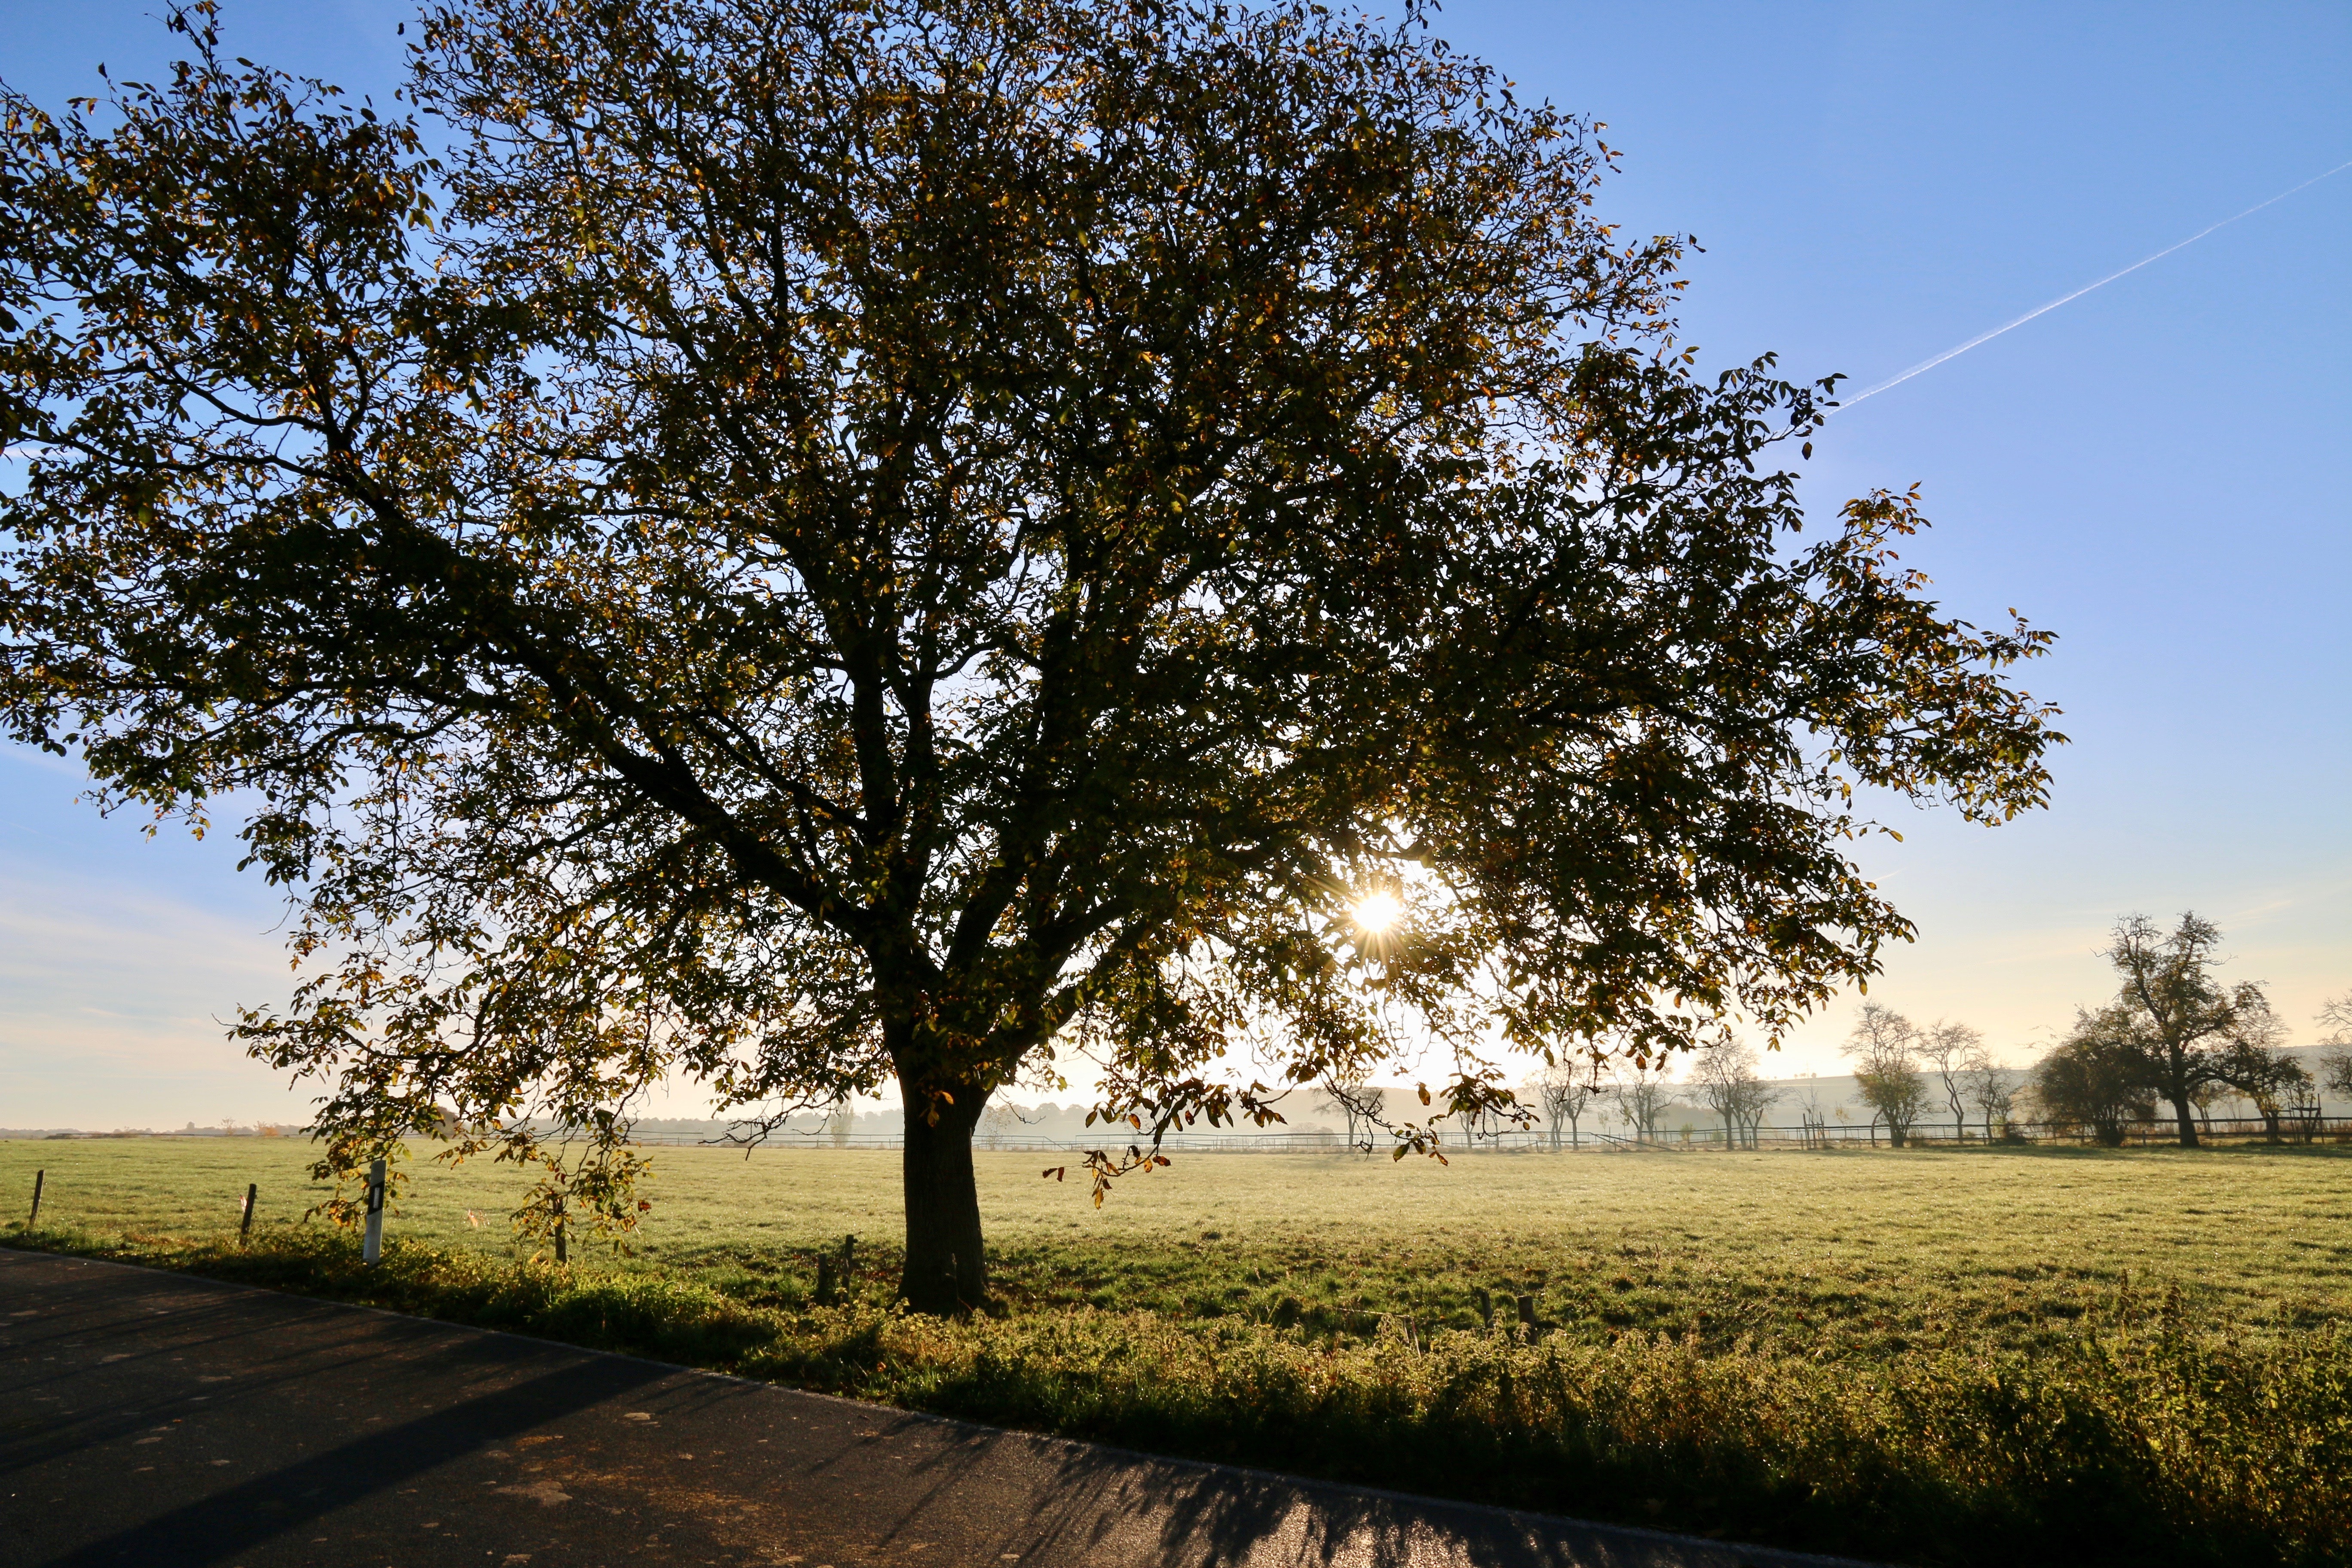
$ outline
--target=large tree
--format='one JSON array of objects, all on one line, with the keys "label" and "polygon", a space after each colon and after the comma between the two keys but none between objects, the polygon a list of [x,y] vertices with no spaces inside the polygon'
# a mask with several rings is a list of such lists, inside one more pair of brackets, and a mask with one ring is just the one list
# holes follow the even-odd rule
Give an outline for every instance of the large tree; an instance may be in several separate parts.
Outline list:
[{"label": "large tree", "polygon": [[[1417,6],[1395,26],[1314,6],[1049,0],[467,0],[425,15],[404,120],[217,52],[209,5],[173,17],[194,47],[172,77],[53,115],[11,93],[0,165],[0,435],[26,463],[5,504],[3,701],[15,735],[81,759],[108,805],[242,815],[250,859],[293,899],[299,988],[238,1027],[257,1055],[329,1086],[318,1120],[336,1172],[454,1111],[478,1148],[543,1163],[550,1205],[628,1223],[630,1108],[666,1075],[698,1081],[748,1123],[894,1082],[906,1109],[907,1298],[950,1310],[986,1289],[970,1134],[990,1094],[1080,1049],[1096,1058],[1103,1112],[1150,1135],[1097,1154],[1097,1178],[1156,1156],[1157,1135],[1196,1118],[1268,1117],[1288,1086],[1357,1080],[1406,1033],[1453,1064],[1400,1152],[1507,1101],[1494,1047],[1671,1049],[1738,1010],[1770,1033],[1859,977],[1908,926],[1849,858],[1860,784],[2000,819],[2043,799],[2048,714],[2007,677],[2047,636],[1948,618],[1894,551],[1921,522],[1909,495],[1874,493],[1805,537],[1790,461],[1822,417],[1829,384],[1789,384],[1765,360],[1703,381],[1672,328],[1677,241],[1622,242],[1591,210],[1606,146],[1431,37]],[[1266,1081],[1235,1082],[1221,1064],[1256,1053]]]},{"label": "large tree", "polygon": [[2121,983],[2116,1000],[2095,1015],[2102,1037],[2130,1056],[2142,1086],[2173,1107],[2179,1144],[2196,1147],[2195,1092],[2207,1084],[2232,1084],[2252,1070],[2255,1076],[2280,1030],[2261,985],[2248,981],[2231,985],[2215,973],[2221,932],[2213,923],[2186,911],[2169,931],[2142,914],[2119,920],[2106,954]]}]

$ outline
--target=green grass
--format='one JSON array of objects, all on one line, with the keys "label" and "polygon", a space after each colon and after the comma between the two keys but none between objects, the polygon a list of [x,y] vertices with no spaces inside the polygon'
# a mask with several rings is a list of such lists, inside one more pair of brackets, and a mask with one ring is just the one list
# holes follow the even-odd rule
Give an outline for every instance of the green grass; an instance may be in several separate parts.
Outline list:
[{"label": "green grass", "polygon": [[[1448,1167],[1318,1156],[1196,1156],[1128,1184],[1097,1213],[1080,1186],[1039,1181],[1037,1155],[980,1156],[1002,1317],[940,1325],[889,1310],[898,1217],[896,1156],[831,1150],[658,1152],[654,1211],[625,1258],[577,1249],[569,1269],[530,1260],[504,1223],[520,1183],[499,1166],[421,1167],[393,1219],[387,1265],[361,1269],[348,1240],[299,1216],[315,1200],[301,1143],[226,1141],[0,1143],[0,1213],[22,1214],[36,1163],[50,1171],[41,1232],[16,1241],[125,1257],[803,1384],[862,1397],[1151,1448],[1532,1507],[1920,1563],[2352,1563],[2341,1521],[2352,1490],[2352,1159],[2332,1148],[1467,1157]],[[855,1300],[833,1310],[810,1303],[814,1250],[859,1236]],[[1476,1289],[1536,1298],[1535,1342],[1485,1329]],[[235,1206],[249,1179],[263,1188],[255,1243],[234,1244]]]}]

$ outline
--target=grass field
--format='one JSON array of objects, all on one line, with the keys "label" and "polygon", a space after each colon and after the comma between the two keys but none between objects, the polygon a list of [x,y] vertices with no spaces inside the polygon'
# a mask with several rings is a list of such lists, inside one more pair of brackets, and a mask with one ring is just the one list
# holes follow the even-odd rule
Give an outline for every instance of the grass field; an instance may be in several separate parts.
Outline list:
[{"label": "grass field", "polygon": [[[996,1287],[1017,1311],[1076,1304],[1188,1317],[1267,1316],[1291,1297],[1318,1323],[1349,1310],[1467,1328],[1475,1289],[1537,1296],[1541,1323],[1593,1342],[1633,1329],[1727,1345],[1746,1335],[1811,1352],[1880,1355],[1921,1346],[2042,1347],[2125,1298],[2179,1287],[2196,1320],[2252,1340],[2352,1318],[2352,1160],[2327,1150],[2242,1148],[2210,1152],[2010,1151],[1469,1156],[1448,1165],[1314,1155],[1199,1155],[1123,1184],[1098,1212],[1081,1185],[1040,1180],[1038,1155],[978,1154]],[[856,1234],[866,1289],[887,1289],[900,1225],[896,1154],[863,1151],[665,1149],[655,1153],[654,1210],[615,1266],[671,1271],[796,1304],[819,1247]],[[293,1140],[142,1140],[0,1143],[0,1215],[23,1215],[36,1165],[48,1169],[45,1220],[98,1234],[167,1244],[227,1236],[247,1182],[259,1183],[263,1234],[295,1222],[326,1190],[308,1179],[309,1145]],[[521,1186],[512,1168],[475,1162],[453,1170],[421,1159],[390,1223],[390,1235],[507,1257],[518,1252],[508,1219]]]},{"label": "grass field", "polygon": [[[2352,1160],[2336,1149],[2058,1150],[1468,1156],[1449,1166],[1317,1155],[1199,1155],[1124,1184],[1099,1212],[1079,1184],[1039,1181],[1036,1155],[979,1155],[1001,1318],[931,1325],[887,1310],[898,1226],[896,1155],[822,1149],[657,1152],[653,1212],[625,1257],[580,1247],[564,1271],[523,1256],[505,1219],[520,1185],[509,1169],[420,1165],[390,1225],[391,1262],[371,1277],[303,1210],[316,1201],[301,1142],[247,1139],[0,1143],[0,1210],[16,1239],[228,1273],[1012,1423],[1401,1486],[1921,1562],[2347,1562],[2352,1449]],[[809,1301],[814,1252],[858,1236],[856,1301],[822,1310]],[[1535,1298],[1535,1335],[1487,1331],[1475,1292]],[[246,1182],[262,1187],[256,1244],[240,1255],[231,1235]],[[21,1229],[35,1166],[49,1172],[39,1236]]]}]

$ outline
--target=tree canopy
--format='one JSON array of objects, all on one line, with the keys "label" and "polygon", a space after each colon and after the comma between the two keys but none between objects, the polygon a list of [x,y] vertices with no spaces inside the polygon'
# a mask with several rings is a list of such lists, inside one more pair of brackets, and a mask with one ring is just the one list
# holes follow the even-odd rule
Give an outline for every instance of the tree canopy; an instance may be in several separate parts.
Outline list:
[{"label": "tree canopy", "polygon": [[[1098,0],[464,0],[424,14],[403,115],[222,54],[209,4],[173,16],[191,50],[171,77],[50,112],[10,91],[0,144],[0,436],[26,463],[0,513],[0,698],[13,735],[81,760],[108,805],[240,816],[249,862],[289,891],[301,983],[237,1026],[256,1055],[321,1082],[330,1170],[456,1116],[476,1149],[541,1163],[571,1215],[630,1222],[630,1110],[666,1076],[698,1082],[747,1125],[893,1082],[907,1109],[908,1298],[946,1310],[985,1290],[969,1134],[992,1092],[1085,1051],[1131,1145],[1097,1152],[1099,1181],[1193,1118],[1271,1117],[1288,1086],[1353,1081],[1410,1038],[1448,1064],[1399,1151],[1507,1102],[1497,1048],[1668,1050],[1742,1013],[1769,1034],[1875,965],[1908,925],[1851,858],[1865,784],[1998,821],[2044,798],[2050,713],[2009,678],[2048,634],[1950,618],[1896,558],[1916,497],[1874,492],[1806,535],[1792,468],[1833,395],[1759,362],[1703,379],[1672,320],[1680,240],[1622,241],[1592,210],[1612,153],[1591,123],[1533,103],[1426,29],[1309,5]],[[1402,911],[1377,932],[1349,914],[1373,890]]]},{"label": "tree canopy", "polygon": [[2081,1014],[2073,1030],[2034,1069],[2032,1089],[2042,1114],[2053,1122],[2085,1127],[2105,1146],[2121,1146],[2130,1124],[2153,1119],[2156,1100],[2140,1055],[2131,1043],[2130,1021],[2118,1007]]},{"label": "tree canopy", "polygon": [[2245,981],[2231,985],[2215,973],[2221,932],[2214,923],[2186,911],[2169,931],[2142,914],[2119,920],[2107,955],[2121,984],[2115,1002],[2078,1020],[2077,1036],[2096,1036],[2132,1065],[2137,1085],[2172,1106],[2179,1144],[2197,1146],[2194,1095],[2207,1084],[2228,1085],[2258,1099],[2272,1090],[2273,1047],[2284,1033],[2260,984]]}]

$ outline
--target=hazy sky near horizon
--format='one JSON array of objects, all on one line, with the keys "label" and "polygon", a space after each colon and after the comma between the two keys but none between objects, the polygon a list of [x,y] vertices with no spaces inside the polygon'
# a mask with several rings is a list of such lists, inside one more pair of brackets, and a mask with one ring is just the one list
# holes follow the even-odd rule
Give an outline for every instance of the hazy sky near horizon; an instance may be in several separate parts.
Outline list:
[{"label": "hazy sky near horizon", "polygon": [[[1991,624],[2013,605],[2063,640],[2024,680],[2065,710],[2053,808],[1994,831],[1899,805],[1887,815],[1907,841],[1869,845],[1864,859],[1919,928],[1871,994],[1916,1016],[1966,1018],[2020,1060],[2111,986],[2097,951],[2116,914],[2197,910],[2225,927],[2231,975],[2263,980],[2304,1043],[2321,999],[2352,986],[2352,274],[2351,169],[1839,415],[1816,444],[1806,495],[1820,515],[1864,489],[1918,484],[1936,529],[1906,552],[1953,611]],[[1457,0],[1435,30],[1503,68],[1522,91],[1606,121],[1623,169],[1602,187],[1601,212],[1630,231],[1696,235],[1684,328],[1714,368],[1772,350],[1793,377],[1844,373],[1864,388],[2352,158],[2352,8],[2315,5],[1690,4],[1667,8]],[[223,1019],[289,990],[278,900],[236,861],[230,831],[200,845],[77,805],[78,772],[54,758],[0,750],[0,1125],[107,1127],[298,1118],[306,1100],[224,1041]],[[0,76],[48,107],[94,88],[100,59],[118,79],[156,73],[171,54],[157,0],[0,1]],[[228,49],[389,99],[408,7],[365,0],[223,0]],[[1832,1070],[1853,998],[1803,1028],[1776,1070]]]}]

